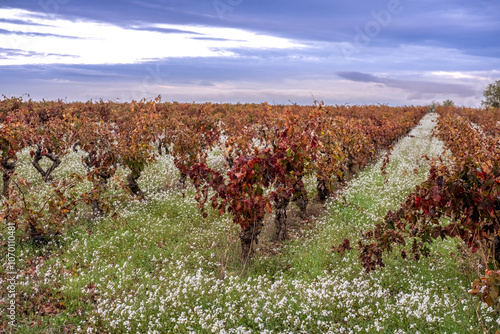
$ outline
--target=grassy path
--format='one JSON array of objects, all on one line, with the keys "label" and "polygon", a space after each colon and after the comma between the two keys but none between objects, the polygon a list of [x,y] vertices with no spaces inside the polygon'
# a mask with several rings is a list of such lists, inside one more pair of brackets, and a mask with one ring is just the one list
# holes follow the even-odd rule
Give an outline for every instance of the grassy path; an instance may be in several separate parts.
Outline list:
[{"label": "grassy path", "polygon": [[[230,226],[229,217],[213,213],[206,219],[201,218],[190,191],[183,197],[175,190],[155,191],[162,179],[175,180],[175,171],[169,158],[163,158],[143,174],[141,187],[151,194],[148,204],[130,202],[121,213],[126,222],[102,220],[79,226],[61,239],[44,246],[22,245],[18,249],[20,263],[38,257],[33,271],[20,276],[20,293],[27,304],[39,305],[20,319],[20,333],[80,332],[183,333],[456,333],[483,333],[476,314],[477,301],[467,295],[471,277],[467,275],[468,267],[457,261],[459,242],[454,240],[434,244],[432,256],[419,262],[405,261],[395,257],[388,257],[386,268],[368,275],[364,272],[354,252],[342,257],[330,252],[331,247],[347,237],[356,239],[361,229],[366,230],[382,219],[389,209],[396,209],[414,187],[425,179],[428,167],[420,155],[435,156],[441,152],[442,144],[430,135],[435,124],[434,115],[428,114],[413,132],[397,144],[392,152],[386,182],[381,175],[379,163],[358,174],[336,198],[328,203],[324,212],[307,231],[306,237],[287,242],[285,246],[276,248],[274,256],[262,253],[244,267],[239,263],[237,227]],[[483,325],[490,329],[500,326],[500,318],[481,308]],[[55,301],[65,304],[54,313],[42,315],[41,305],[55,305]],[[215,153],[211,158],[214,165],[221,161]],[[23,326],[22,322],[35,323],[34,327]]]}]

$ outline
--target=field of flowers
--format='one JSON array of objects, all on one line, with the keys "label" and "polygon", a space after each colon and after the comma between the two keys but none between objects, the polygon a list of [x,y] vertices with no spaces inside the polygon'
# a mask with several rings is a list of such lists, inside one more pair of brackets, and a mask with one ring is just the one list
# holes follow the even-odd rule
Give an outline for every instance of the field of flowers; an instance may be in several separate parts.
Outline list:
[{"label": "field of flowers", "polygon": [[[430,166],[421,156],[435,157],[442,153],[444,144],[431,135],[436,123],[436,114],[429,113],[418,126],[393,147],[385,176],[380,171],[384,158],[359,173],[326,203],[324,210],[315,210],[307,221],[298,219],[295,208],[290,208],[291,238],[283,243],[274,243],[270,216],[253,258],[245,263],[240,262],[239,226],[230,223],[230,216],[208,211],[208,218],[202,218],[194,199],[194,189],[189,187],[182,193],[174,186],[179,175],[170,156],[161,156],[145,169],[138,183],[147,196],[147,201],[129,200],[121,205],[119,219],[79,217],[87,224],[72,226],[69,232],[42,245],[26,243],[17,245],[17,261],[25,270],[18,275],[18,293],[22,302],[18,307],[17,321],[20,333],[123,333],[398,333],[494,333],[500,326],[500,316],[467,292],[479,271],[475,258],[458,239],[433,243],[430,257],[414,261],[387,256],[385,268],[367,274],[354,251],[342,256],[330,250],[345,238],[355,241],[361,238],[360,230],[368,230],[383,219],[388,210],[396,210],[412,190],[426,178]],[[51,186],[43,182],[29,162],[29,151],[25,150],[19,157],[18,175],[32,181],[38,198]],[[54,177],[72,174],[81,167],[81,153],[73,152],[64,158]],[[223,168],[224,160],[221,151],[209,151],[208,163],[213,169]],[[305,185],[311,199],[316,192],[314,178],[306,178]],[[78,187],[90,187],[90,183],[83,183]]]}]

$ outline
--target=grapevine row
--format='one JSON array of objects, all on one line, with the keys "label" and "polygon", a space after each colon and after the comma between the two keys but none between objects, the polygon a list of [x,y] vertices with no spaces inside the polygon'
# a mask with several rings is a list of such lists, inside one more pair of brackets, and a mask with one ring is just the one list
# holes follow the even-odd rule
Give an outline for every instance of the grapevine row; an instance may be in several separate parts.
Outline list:
[{"label": "grapevine row", "polygon": [[[323,201],[337,188],[375,158],[380,150],[389,148],[392,143],[410,130],[427,111],[424,107],[353,106],[273,106],[266,104],[197,104],[163,103],[159,100],[127,103],[102,102],[66,103],[59,101],[24,101],[15,98],[5,99],[0,102],[0,142],[4,205],[0,216],[24,227],[32,239],[40,238],[55,231],[59,232],[81,202],[90,205],[95,215],[102,215],[110,211],[105,195],[109,180],[115,176],[118,166],[124,167],[128,173],[123,183],[131,194],[141,199],[147,198],[138,183],[142,171],[161,154],[171,154],[179,173],[179,187],[184,189],[188,176],[196,189],[200,210],[208,202],[221,213],[229,212],[234,222],[241,226],[242,257],[246,259],[251,251],[251,243],[257,240],[265,213],[275,212],[278,240],[287,238],[286,210],[290,202],[296,203],[305,218],[309,198],[302,179],[308,175],[316,175],[318,196]],[[12,183],[19,152],[26,148],[30,150],[33,165],[44,181],[53,185],[56,196],[47,200],[48,213],[57,216],[55,230],[46,229],[40,220],[51,220],[43,216],[45,211],[31,207],[22,198],[29,187],[24,183],[16,181]],[[53,172],[61,162],[61,158],[72,149],[85,151],[82,161],[88,174],[74,176],[69,180],[53,180]],[[228,165],[224,172],[212,170],[207,165],[207,153],[213,149],[221,149]],[[78,182],[84,179],[91,180],[92,188],[88,193],[68,195]],[[49,159],[52,165],[48,169],[41,168],[41,159]]]},{"label": "grapevine row", "polygon": [[[484,114],[480,115],[479,111],[463,108],[440,107],[436,110],[440,115],[437,135],[444,143],[451,156],[433,161],[428,178],[410,194],[400,209],[395,212],[389,211],[382,223],[377,224],[373,230],[362,233],[363,237],[357,245],[360,252],[360,258],[366,270],[370,271],[384,266],[383,256],[399,245],[402,259],[408,256],[418,260],[422,256],[428,256],[430,251],[429,245],[435,240],[458,237],[462,239],[472,252],[482,249],[493,264],[500,261],[500,138],[496,130],[496,123],[490,124],[492,119],[498,119],[498,111],[485,110]],[[485,277],[475,282],[475,288],[471,291],[477,295],[481,290],[483,300],[489,304],[498,303],[498,294],[500,290],[500,271],[487,271]],[[350,241],[346,240],[336,248],[341,253],[350,248]]]}]

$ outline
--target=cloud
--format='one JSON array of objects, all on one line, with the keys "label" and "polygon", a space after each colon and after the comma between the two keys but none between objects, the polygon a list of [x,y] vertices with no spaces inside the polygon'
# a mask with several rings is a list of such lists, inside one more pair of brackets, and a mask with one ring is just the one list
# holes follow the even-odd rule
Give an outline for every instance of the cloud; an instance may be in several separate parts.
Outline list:
[{"label": "cloud", "polygon": [[194,32],[188,30],[184,30],[169,28],[165,28],[146,26],[139,26],[141,27],[135,26],[131,26],[127,28],[129,28],[135,30],[164,33],[169,34],[188,34],[201,35],[200,33]]},{"label": "cloud", "polygon": [[0,29],[0,34],[7,35],[16,35],[21,36],[21,39],[23,36],[30,37],[53,37],[65,39],[65,38],[72,39],[79,39],[78,37],[72,36],[63,35],[48,33],[33,32],[27,31],[26,32],[22,31],[15,31],[4,29]]},{"label": "cloud", "polygon": [[[132,24],[152,23],[163,24],[199,25],[242,29],[292,40],[337,43],[352,43],[356,35],[355,27],[362,29],[370,22],[376,20],[373,13],[380,13],[388,9],[388,1],[377,0],[335,1],[313,0],[305,2],[301,0],[275,1],[260,0],[226,1],[173,0],[169,1],[155,0],[110,0],[106,1],[96,0],[49,0],[33,1],[3,0],[0,6],[26,9],[25,10],[87,21],[99,21],[126,28]],[[500,2],[492,0],[479,0],[472,2],[468,0],[439,1],[431,0],[398,0],[401,11],[390,16],[390,20],[382,28],[380,33],[372,42],[372,46],[395,47],[402,44],[435,45],[458,50],[464,53],[485,56],[500,56],[500,45],[494,42],[497,38],[500,28],[498,17],[500,10]],[[214,3],[223,3],[227,5],[223,11],[218,10]]]},{"label": "cloud", "polygon": [[476,94],[475,88],[464,84],[444,83],[425,81],[418,81],[402,80],[379,77],[369,74],[357,72],[338,72],[337,75],[344,79],[357,82],[374,83],[381,84],[388,87],[401,89],[407,92],[409,100],[420,99],[427,96],[431,97],[442,94],[455,95],[461,97],[470,97]]},{"label": "cloud", "polygon": [[244,42],[241,40],[235,40],[223,38],[209,37],[192,37],[191,39],[195,40],[210,41],[231,41]]},{"label": "cloud", "polygon": [[352,81],[361,82],[367,82],[382,83],[385,81],[382,79],[377,77],[370,74],[363,73],[357,72],[337,72],[338,76],[345,79]]},{"label": "cloud", "polygon": [[44,54],[31,51],[29,51],[18,49],[14,49],[0,48],[0,59],[10,59],[18,57],[45,57],[49,56],[66,57],[73,57],[69,55],[59,54]]},{"label": "cloud", "polygon": [[[0,74],[0,92],[18,95],[29,93],[38,98],[96,99],[153,97],[160,93],[168,100],[191,101],[265,101],[311,103],[311,93],[328,103],[388,103],[392,105],[409,103],[425,104],[434,99],[443,100],[452,97],[457,104],[478,105],[485,85],[500,78],[500,44],[495,43],[500,33],[500,2],[489,0],[450,0],[437,2],[433,0],[399,0],[402,9],[382,25],[373,13],[381,13],[388,8],[386,0],[356,0],[351,2],[315,0],[266,1],[262,0],[221,1],[229,6],[221,12],[214,5],[214,1],[184,0],[165,1],[161,0],[50,0],[34,1],[3,0],[0,9]],[[368,44],[355,45],[356,35],[374,22],[380,25],[380,31],[371,37]],[[355,52],[345,54],[346,48]]]},{"label": "cloud", "polygon": [[23,25],[42,26],[47,26],[42,24],[41,24],[28,21],[30,20],[14,19],[10,19],[0,18],[0,22],[14,24],[19,25]]},{"label": "cloud", "polygon": [[[73,21],[62,18],[49,18],[37,13],[15,9],[0,9],[0,15],[12,20],[29,18],[32,22],[41,24],[35,28],[29,25],[0,22],[0,44],[8,48],[27,51],[26,55],[18,54],[0,60],[0,65],[49,64],[121,64],[144,62],[152,59],[192,57],[233,57],[237,55],[228,50],[236,48],[250,48],[262,50],[271,49],[292,49],[304,46],[287,39],[265,35],[259,35],[253,32],[240,29],[186,25],[158,24],[143,25],[132,29],[106,23],[90,21]],[[59,57],[60,53],[71,57]],[[193,39],[193,34],[202,37]],[[41,54],[50,56],[37,57]]]}]

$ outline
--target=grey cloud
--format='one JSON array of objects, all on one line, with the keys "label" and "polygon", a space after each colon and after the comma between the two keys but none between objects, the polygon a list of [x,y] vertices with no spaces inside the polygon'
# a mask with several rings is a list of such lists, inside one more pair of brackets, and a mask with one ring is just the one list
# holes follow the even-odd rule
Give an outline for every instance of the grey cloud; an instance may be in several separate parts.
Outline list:
[{"label": "grey cloud", "polygon": [[361,82],[366,82],[383,83],[381,79],[374,76],[370,74],[358,72],[338,72],[337,75],[342,78],[345,79],[352,81]]},{"label": "grey cloud", "polygon": [[409,99],[419,99],[428,96],[433,96],[439,94],[444,94],[457,95],[461,97],[470,97],[475,95],[476,91],[473,87],[462,84],[442,83],[427,81],[417,81],[393,79],[380,77],[365,73],[357,72],[338,72],[337,75],[342,78],[350,81],[382,84],[388,87],[401,89],[410,94],[406,97]]},{"label": "grey cloud", "polygon": [[10,35],[30,36],[31,37],[35,36],[40,37],[56,37],[70,39],[81,39],[83,38],[72,36],[62,35],[46,33],[30,32],[13,31],[4,29],[0,29],[0,34],[9,35]]},{"label": "grey cloud", "polygon": [[237,41],[239,40],[228,39],[222,38],[203,37],[194,37],[190,39],[198,40],[202,40],[215,41]]},{"label": "grey cloud", "polygon": [[187,34],[200,35],[204,35],[200,33],[187,30],[176,29],[170,28],[150,27],[144,26],[146,27],[127,27],[130,29],[144,31],[158,32],[162,33],[173,34]]},{"label": "grey cloud", "polygon": [[61,54],[49,53],[42,53],[31,51],[29,51],[18,49],[0,48],[0,59],[5,59],[18,56],[30,57],[37,56],[54,56],[67,57],[71,57],[76,58],[76,56],[70,55]]},{"label": "grey cloud", "polygon": [[15,19],[8,19],[0,18],[0,22],[8,23],[13,24],[21,25],[38,26],[43,26],[47,27],[51,25],[46,25],[25,20]]}]

